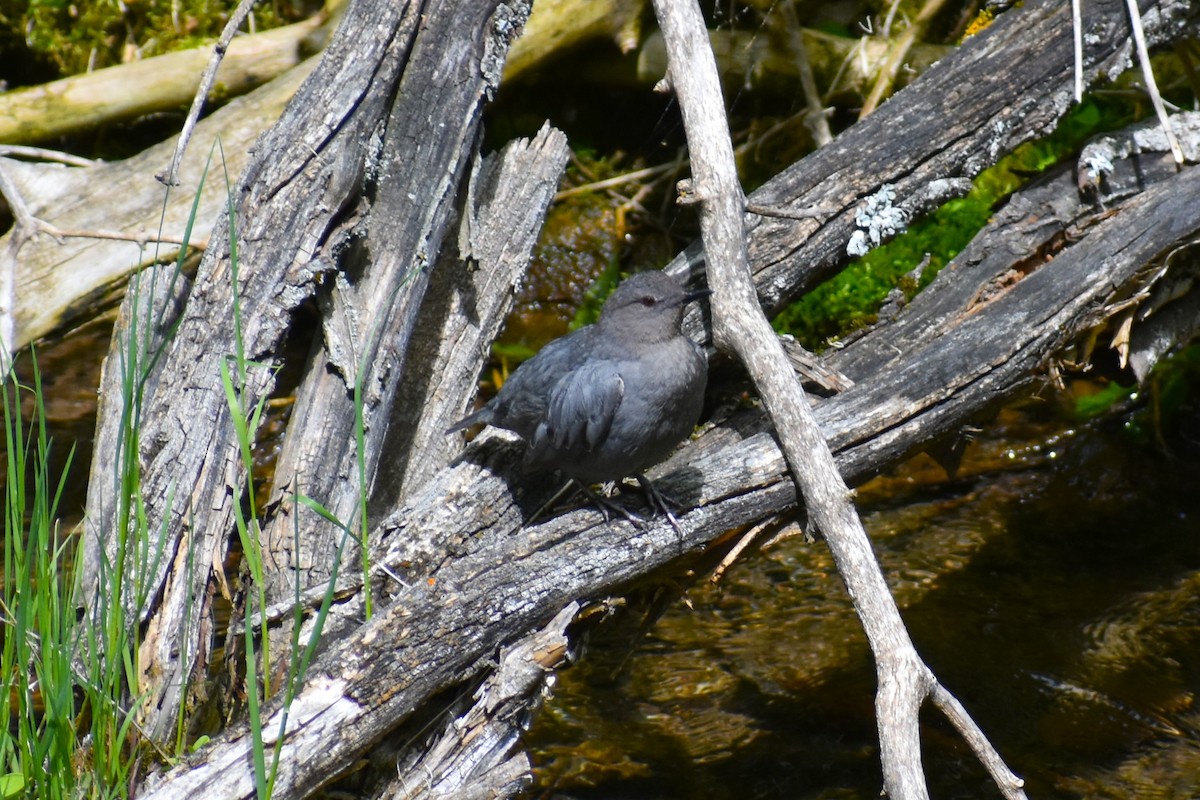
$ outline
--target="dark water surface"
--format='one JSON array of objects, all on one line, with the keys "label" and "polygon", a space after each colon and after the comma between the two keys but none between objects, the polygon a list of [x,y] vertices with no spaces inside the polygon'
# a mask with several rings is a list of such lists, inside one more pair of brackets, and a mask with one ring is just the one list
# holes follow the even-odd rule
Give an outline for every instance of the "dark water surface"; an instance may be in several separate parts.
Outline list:
[{"label": "dark water surface", "polygon": [[[860,510],[919,650],[947,687],[966,705],[1035,798],[1200,798],[1200,591],[1200,459],[1133,443],[1119,419],[1071,430],[1045,429],[1019,450],[1008,444],[1032,433],[1019,414],[1010,414],[993,439],[974,444],[963,471],[953,482],[922,456],[897,474],[863,487]],[[637,639],[634,623],[599,632],[579,667],[566,671],[529,737],[539,769],[533,798],[874,798],[881,786],[873,711],[875,676],[867,645],[824,544],[794,538],[736,563],[719,586],[699,585],[675,602],[645,638]],[[923,717],[924,760],[933,798],[985,798],[1001,796],[947,723],[928,708]]]}]

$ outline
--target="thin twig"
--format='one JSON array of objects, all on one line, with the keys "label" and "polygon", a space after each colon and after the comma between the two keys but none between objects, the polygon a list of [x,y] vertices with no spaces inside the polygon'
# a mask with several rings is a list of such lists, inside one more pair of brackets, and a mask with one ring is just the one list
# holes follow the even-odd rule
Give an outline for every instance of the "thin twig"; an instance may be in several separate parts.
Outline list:
[{"label": "thin twig", "polygon": [[1172,127],[1155,80],[1146,44],[1141,16],[1136,0],[1126,0],[1133,36],[1148,94],[1167,139],[1176,164],[1181,166],[1184,162],[1184,154]]},{"label": "thin twig", "polygon": [[9,157],[17,157],[47,162],[61,163],[72,166],[85,167],[96,166],[100,161],[89,159],[60,151],[44,148],[21,145],[0,145],[0,156]]},{"label": "thin twig", "polygon": [[19,189],[4,166],[0,164],[0,194],[7,203],[14,217],[14,229],[10,238],[12,245],[11,252],[15,255],[27,240],[39,234],[46,234],[60,240],[64,238],[83,238],[134,242],[143,247],[151,243],[160,243],[178,245],[190,244],[194,246],[204,247],[193,242],[186,242],[182,237],[135,234],[118,231],[99,229],[79,229],[61,228],[34,215],[29,209]]},{"label": "thin twig", "polygon": [[1025,796],[1023,791],[1024,781],[1010,770],[994,747],[958,700],[935,679],[930,692],[930,697],[935,706],[944,713],[947,718],[973,750],[976,756],[992,776],[1002,794],[1009,800],[1024,800]]},{"label": "thin twig", "polygon": [[179,137],[174,154],[167,170],[156,176],[158,180],[168,186],[180,185],[179,170],[186,149],[209,95],[215,83],[218,69],[233,38],[255,4],[256,0],[241,0],[231,16],[214,48],[213,54],[205,70]]},{"label": "thin twig", "polygon": [[553,198],[555,202],[578,195],[606,189],[640,181],[646,178],[655,177],[667,173],[676,168],[676,164],[672,162],[642,169],[609,178],[562,190],[556,193]]},{"label": "thin twig", "polygon": [[747,201],[745,208],[747,212],[762,216],[798,220],[803,220],[826,217],[841,211],[838,207],[828,206],[817,206],[804,209],[793,209],[776,206],[771,206]]},{"label": "thin twig", "polygon": [[815,79],[803,33],[793,3],[784,3],[783,8],[790,47],[795,52],[795,61],[798,71],[808,113],[806,121],[818,148],[832,140],[833,136]]},{"label": "thin twig", "polygon": [[713,571],[709,578],[710,584],[718,584],[727,570],[739,557],[767,528],[778,523],[773,519],[754,525],[742,535],[734,546],[727,552]]},{"label": "thin twig", "polygon": [[919,35],[921,35],[944,4],[946,0],[928,0],[916,17],[893,43],[875,81],[860,111],[859,119],[863,119],[875,110],[892,88],[900,68]]},{"label": "thin twig", "polygon": [[1083,88],[1083,63],[1082,40],[1082,19],[1081,6],[1082,0],[1071,0],[1073,36],[1074,40],[1074,66],[1075,88],[1075,99],[1076,103],[1082,102]]},{"label": "thin twig", "polygon": [[42,230],[58,239],[67,238],[80,238],[100,240],[125,241],[132,242],[143,248],[153,243],[182,246],[186,245],[191,249],[202,251],[207,248],[207,241],[186,240],[180,236],[173,236],[146,234],[135,234],[118,231],[99,229],[68,229],[60,228],[43,220],[38,220],[39,226]]}]

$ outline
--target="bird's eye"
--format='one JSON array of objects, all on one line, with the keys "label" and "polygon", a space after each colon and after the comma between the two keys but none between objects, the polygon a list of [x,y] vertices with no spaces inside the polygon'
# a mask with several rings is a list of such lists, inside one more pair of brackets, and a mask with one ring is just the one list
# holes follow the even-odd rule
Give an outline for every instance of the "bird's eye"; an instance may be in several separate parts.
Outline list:
[{"label": "bird's eye", "polygon": [[647,307],[651,307],[655,306],[657,302],[656,298],[649,296],[644,296],[640,301],[643,306]]}]

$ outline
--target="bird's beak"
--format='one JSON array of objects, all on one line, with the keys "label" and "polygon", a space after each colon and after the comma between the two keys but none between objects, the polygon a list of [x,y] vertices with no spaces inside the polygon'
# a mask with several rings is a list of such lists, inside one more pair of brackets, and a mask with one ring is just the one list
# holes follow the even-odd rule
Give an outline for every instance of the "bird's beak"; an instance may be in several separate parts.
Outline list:
[{"label": "bird's beak", "polygon": [[705,298],[709,296],[713,293],[711,289],[707,288],[697,289],[685,292],[684,299],[685,303]]}]

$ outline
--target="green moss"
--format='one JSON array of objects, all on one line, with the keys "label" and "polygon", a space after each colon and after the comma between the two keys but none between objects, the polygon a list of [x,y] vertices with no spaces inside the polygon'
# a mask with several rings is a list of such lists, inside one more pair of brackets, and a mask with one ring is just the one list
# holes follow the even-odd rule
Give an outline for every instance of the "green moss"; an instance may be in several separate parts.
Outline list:
[{"label": "green moss", "polygon": [[903,287],[909,297],[931,280],[940,268],[957,254],[986,222],[991,210],[990,192],[977,181],[976,187],[967,197],[947,203],[929,217],[912,225],[907,233],[886,244],[871,251],[833,278],[825,282],[780,313],[775,320],[777,330],[794,334],[807,348],[822,349],[827,341],[874,322],[878,308],[890,291],[905,282],[905,276],[915,268],[928,252],[931,260],[917,281],[908,280]]},{"label": "green moss", "polygon": [[[1195,442],[1197,408],[1200,400],[1200,343],[1192,343],[1156,364],[1141,394],[1146,404],[1125,423],[1126,432],[1138,442],[1159,442],[1170,451],[1174,449],[1178,440]],[[1194,444],[1188,443],[1184,448],[1195,448]]]},{"label": "green moss", "polygon": [[604,302],[617,286],[621,279],[621,272],[618,260],[614,257],[587,290],[583,302],[573,317],[570,324],[571,330],[595,323],[599,318]]},{"label": "green moss", "polygon": [[[193,48],[209,42],[219,36],[236,4],[233,0],[132,0],[121,4],[115,0],[87,0],[80,2],[65,0],[31,0],[23,12],[6,8],[0,17],[4,23],[21,31],[30,50],[53,63],[62,77],[178,50]],[[301,18],[313,10],[277,2],[259,4],[252,13],[254,30],[266,30]]]},{"label": "green moss", "polygon": [[[1024,144],[975,179],[973,189],[965,197],[948,202],[927,217],[912,224],[906,233],[870,252],[781,312],[774,321],[777,329],[794,335],[807,347],[821,351],[829,341],[874,322],[881,303],[893,288],[900,286],[909,299],[932,280],[939,270],[964,248],[988,220],[996,203],[1009,195],[1033,175],[1038,174],[1074,152],[1092,135],[1128,123],[1134,114],[1126,105],[1088,99],[1067,116],[1053,134],[1039,141]],[[930,260],[917,281],[905,279],[928,253]]]},{"label": "green moss", "polygon": [[1135,387],[1122,385],[1112,381],[1096,392],[1081,396],[1076,398],[1073,411],[1075,418],[1082,421],[1100,416],[1127,399],[1135,392]]},{"label": "green moss", "polygon": [[1200,385],[1200,344],[1192,344],[1160,362],[1152,373],[1152,387],[1156,395],[1156,405],[1159,413],[1174,416],[1187,407]]}]

